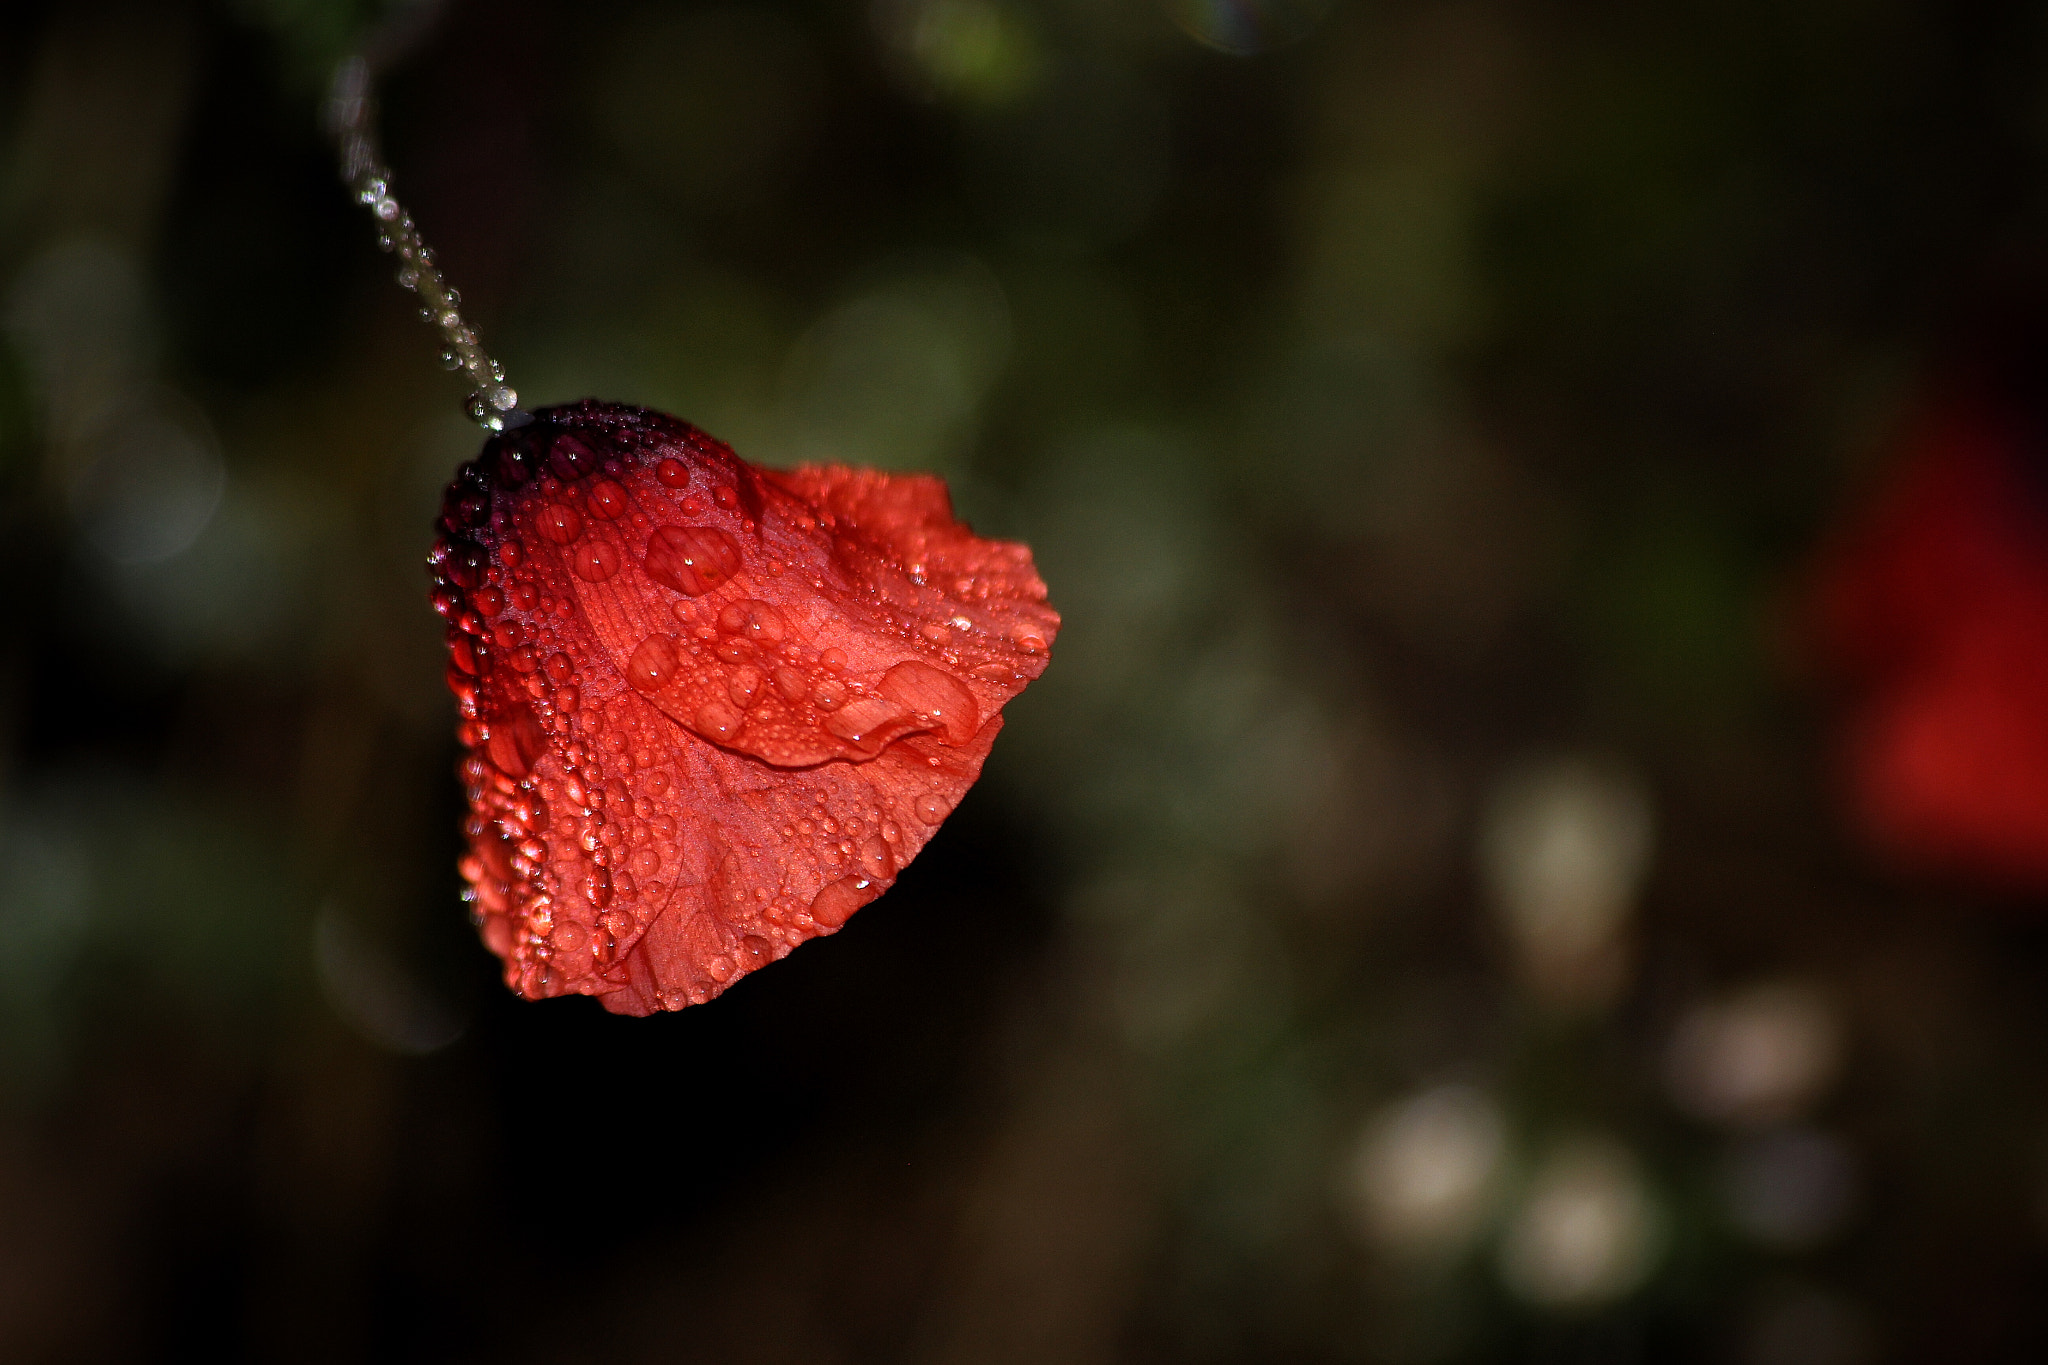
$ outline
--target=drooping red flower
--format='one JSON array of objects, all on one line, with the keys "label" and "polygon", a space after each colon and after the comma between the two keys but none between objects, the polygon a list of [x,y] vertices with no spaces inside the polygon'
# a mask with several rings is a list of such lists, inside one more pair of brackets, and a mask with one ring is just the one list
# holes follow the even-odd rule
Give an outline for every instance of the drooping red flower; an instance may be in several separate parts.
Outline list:
[{"label": "drooping red flower", "polygon": [[1949,401],[1912,432],[1892,480],[1826,556],[1817,597],[1820,634],[1829,660],[1854,688],[1843,732],[1844,776],[1853,819],[1868,839],[1895,862],[2010,887],[2048,887],[2048,485],[2041,480],[2039,439],[2014,408],[1977,397]]},{"label": "drooping red flower", "polygon": [[430,565],[434,606],[447,620],[470,810],[463,870],[484,942],[504,960],[506,984],[527,998],[592,994],[614,1013],[643,1014],[700,1003],[809,938],[833,932],[892,883],[978,777],[1009,700],[1043,671],[1059,624],[1026,546],[977,538],[955,519],[939,479],[830,466],[764,471],[689,424],[645,409],[589,401],[537,412],[532,424],[492,439],[450,484]]}]

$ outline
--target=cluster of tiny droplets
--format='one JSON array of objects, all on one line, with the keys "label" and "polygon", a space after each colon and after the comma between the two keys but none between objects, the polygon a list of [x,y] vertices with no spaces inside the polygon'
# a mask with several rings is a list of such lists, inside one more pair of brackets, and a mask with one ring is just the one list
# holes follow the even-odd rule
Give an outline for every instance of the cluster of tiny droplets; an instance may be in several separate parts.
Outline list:
[{"label": "cluster of tiny droplets", "polygon": [[527,424],[532,418],[519,408],[517,392],[506,384],[503,367],[483,350],[475,331],[459,314],[460,295],[447,283],[413,219],[391,192],[392,174],[379,155],[374,129],[369,66],[361,57],[346,59],[336,70],[328,105],[328,124],[340,147],[342,178],[380,225],[378,245],[398,258],[397,282],[421,297],[420,318],[436,327],[445,345],[440,355],[446,369],[462,371],[474,387],[465,407],[470,418],[492,433]]}]

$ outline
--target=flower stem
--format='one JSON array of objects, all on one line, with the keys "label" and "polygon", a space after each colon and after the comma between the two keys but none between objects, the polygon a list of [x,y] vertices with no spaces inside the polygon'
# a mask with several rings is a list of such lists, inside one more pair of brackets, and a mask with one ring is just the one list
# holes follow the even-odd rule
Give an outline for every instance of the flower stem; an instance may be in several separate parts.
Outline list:
[{"label": "flower stem", "polygon": [[358,53],[338,63],[330,85],[326,111],[327,127],[339,146],[342,179],[379,223],[378,246],[398,258],[397,282],[421,297],[421,318],[435,326],[443,341],[442,362],[448,369],[462,371],[474,387],[465,405],[470,418],[491,432],[525,425],[533,419],[518,406],[518,394],[506,384],[502,366],[484,351],[476,333],[459,312],[460,296],[447,282],[413,218],[392,194],[392,173],[382,158],[376,133],[372,64]]}]

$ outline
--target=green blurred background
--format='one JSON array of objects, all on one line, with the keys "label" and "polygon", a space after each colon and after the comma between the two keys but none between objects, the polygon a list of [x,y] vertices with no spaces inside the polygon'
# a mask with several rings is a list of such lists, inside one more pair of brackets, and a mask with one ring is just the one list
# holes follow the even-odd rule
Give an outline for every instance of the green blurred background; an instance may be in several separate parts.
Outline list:
[{"label": "green blurred background", "polygon": [[1204,1362],[1725,1361],[1764,1365],[2043,1358],[2048,1342],[2048,958],[2038,899],[1886,874],[1842,832],[1828,769],[1826,711],[1790,624],[1814,545],[1877,471],[1955,312],[2048,248],[2048,9],[1942,0],[1726,0],[1653,5],[1361,0],[772,0],[711,4],[453,3],[389,77],[383,122],[397,183],[526,402],[597,396],[675,411],[765,464],[828,458],[942,472],[978,531],[1029,540],[1067,623],[1047,675],[1014,705],[981,785],[886,900],[711,1005],[645,1021],[508,997],[460,904],[453,711],[421,566],[442,483],[480,441],[316,128],[326,67],[379,16],[339,0],[228,0],[182,7],[26,3],[0,22],[0,879],[0,1357],[10,1361]]}]

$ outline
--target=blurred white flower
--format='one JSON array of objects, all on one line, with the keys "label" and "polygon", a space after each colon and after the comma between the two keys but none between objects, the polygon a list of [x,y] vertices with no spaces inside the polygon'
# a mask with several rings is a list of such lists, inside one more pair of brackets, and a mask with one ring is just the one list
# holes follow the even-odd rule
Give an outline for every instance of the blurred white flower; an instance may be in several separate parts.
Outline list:
[{"label": "blurred white flower", "polygon": [[1815,1101],[1832,1081],[1840,1065],[1841,1031],[1834,1009],[1817,989],[1795,981],[1760,984],[1725,999],[1698,1006],[1683,1018],[1673,1038],[1667,1061],[1667,1079],[1674,1102],[1696,1117],[1737,1126],[1765,1126],[1795,1118]]},{"label": "blurred white flower", "polygon": [[1383,1109],[1369,1121],[1346,1167],[1342,1191],[1365,1236],[1379,1249],[1403,1257],[1434,1258],[1453,1254],[1469,1244],[1485,1226],[1497,1204],[1506,1152],[1504,1124],[1498,1107],[1485,1093],[1469,1085],[1452,1084],[1435,1087]]},{"label": "blurred white flower", "polygon": [[1605,1003],[1621,986],[1626,968],[1625,932],[1652,855],[1652,816],[1647,796],[1632,776],[1583,758],[1567,758],[1512,772],[1496,785],[1484,814],[1480,850],[1482,874],[1494,906],[1515,948],[1517,963],[1532,990],[1552,1003],[1569,1006]]},{"label": "blurred white flower", "polygon": [[1647,1277],[1662,1250],[1662,1222],[1634,1156],[1613,1140],[1586,1135],[1562,1145],[1537,1169],[1507,1230],[1501,1249],[1501,1272],[1510,1291],[1531,1304],[1562,1310],[1597,1307],[1625,1296]]}]

